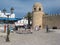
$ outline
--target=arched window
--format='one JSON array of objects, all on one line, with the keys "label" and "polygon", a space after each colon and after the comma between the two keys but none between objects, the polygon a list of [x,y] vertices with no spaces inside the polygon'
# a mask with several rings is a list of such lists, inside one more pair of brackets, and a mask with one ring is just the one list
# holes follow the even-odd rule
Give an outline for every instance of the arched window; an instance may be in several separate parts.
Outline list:
[{"label": "arched window", "polygon": [[34,8],[34,11],[36,11],[36,8]]},{"label": "arched window", "polygon": [[41,11],[41,8],[39,8],[39,11]]}]

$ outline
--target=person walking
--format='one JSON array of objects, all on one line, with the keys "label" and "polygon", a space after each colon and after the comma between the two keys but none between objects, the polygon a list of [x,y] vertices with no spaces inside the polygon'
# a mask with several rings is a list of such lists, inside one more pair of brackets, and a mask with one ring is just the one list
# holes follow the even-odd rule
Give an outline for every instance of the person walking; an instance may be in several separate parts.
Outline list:
[{"label": "person walking", "polygon": [[49,32],[48,25],[46,25],[46,32]]}]

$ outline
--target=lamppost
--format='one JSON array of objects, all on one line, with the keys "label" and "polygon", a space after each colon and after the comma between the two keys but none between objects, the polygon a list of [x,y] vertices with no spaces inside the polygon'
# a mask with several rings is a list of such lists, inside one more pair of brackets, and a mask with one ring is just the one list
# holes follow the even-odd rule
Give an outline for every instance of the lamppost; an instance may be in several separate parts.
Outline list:
[{"label": "lamppost", "polygon": [[10,30],[9,29],[9,15],[6,15],[5,12],[6,14],[6,9],[4,7],[3,11],[4,15],[8,16],[7,17],[7,24],[8,22],[7,27],[7,33],[6,42],[7,42],[11,41],[9,39]]},{"label": "lamppost", "polygon": [[9,15],[7,15],[7,24],[8,22],[7,27],[7,33],[6,42],[7,42],[11,41],[9,39],[10,32],[9,27]]},{"label": "lamppost", "polygon": [[14,11],[14,8],[12,6],[10,10],[11,12],[12,15]]},{"label": "lamppost", "polygon": [[[3,11],[3,12],[5,16],[6,11],[5,7],[2,11]],[[4,25],[4,32],[6,32],[6,25]]]},{"label": "lamppost", "polygon": [[[7,27],[7,33],[6,42],[7,42],[11,41],[9,39],[10,32],[9,27],[9,16],[11,15],[7,15],[4,13],[6,13],[6,9],[4,7],[3,11],[4,15],[8,16],[7,17],[7,24],[8,22]],[[11,10],[11,14],[13,14],[13,12],[14,8],[9,9]]]}]

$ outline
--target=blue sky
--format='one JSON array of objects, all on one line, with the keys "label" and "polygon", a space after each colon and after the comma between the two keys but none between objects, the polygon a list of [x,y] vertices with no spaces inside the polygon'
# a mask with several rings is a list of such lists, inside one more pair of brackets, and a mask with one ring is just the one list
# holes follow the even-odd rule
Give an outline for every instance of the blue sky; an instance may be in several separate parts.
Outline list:
[{"label": "blue sky", "polygon": [[60,14],[60,0],[0,0],[0,10],[3,10],[3,8],[6,8],[7,12],[10,12],[10,8],[13,7],[14,7],[15,11],[14,9],[14,13],[16,14],[16,17],[20,18],[26,15],[28,11],[29,12],[33,12],[32,11],[33,4],[37,2],[42,3],[44,10],[44,12],[50,14],[50,13],[53,14]]}]

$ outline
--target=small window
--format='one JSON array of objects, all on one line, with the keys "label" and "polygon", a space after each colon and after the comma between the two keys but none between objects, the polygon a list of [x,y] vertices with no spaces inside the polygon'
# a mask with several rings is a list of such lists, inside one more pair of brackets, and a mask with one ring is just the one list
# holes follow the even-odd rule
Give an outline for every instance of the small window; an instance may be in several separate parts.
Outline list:
[{"label": "small window", "polygon": [[41,11],[41,8],[39,8],[39,11]]},{"label": "small window", "polygon": [[36,8],[34,8],[34,11],[36,11]]}]

